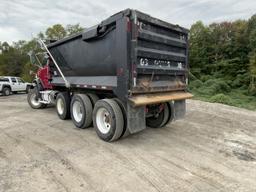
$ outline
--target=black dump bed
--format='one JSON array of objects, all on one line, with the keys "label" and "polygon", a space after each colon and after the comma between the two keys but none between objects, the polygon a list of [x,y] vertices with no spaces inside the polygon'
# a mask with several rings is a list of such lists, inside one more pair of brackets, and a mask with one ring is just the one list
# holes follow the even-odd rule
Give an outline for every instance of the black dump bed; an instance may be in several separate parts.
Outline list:
[{"label": "black dump bed", "polygon": [[[152,17],[139,11],[127,9],[114,15],[103,21],[99,24],[80,33],[48,45],[48,48],[72,87],[81,87],[89,89],[101,89],[112,90],[118,95],[126,97],[129,95],[142,93],[165,92],[181,90],[186,90],[186,85],[188,58],[188,30],[179,26],[168,23]],[[54,72],[52,83],[56,86],[64,86],[64,81],[60,76],[58,71],[53,64],[52,69]]]}]

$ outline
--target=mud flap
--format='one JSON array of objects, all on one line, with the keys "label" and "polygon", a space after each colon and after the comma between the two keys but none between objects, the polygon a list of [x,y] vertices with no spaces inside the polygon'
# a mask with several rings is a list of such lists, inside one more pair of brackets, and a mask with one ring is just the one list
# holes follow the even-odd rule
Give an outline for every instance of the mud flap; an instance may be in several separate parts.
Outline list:
[{"label": "mud flap", "polygon": [[135,107],[133,107],[128,101],[127,106],[127,128],[131,134],[136,133],[145,129],[146,129],[146,123],[145,110],[145,106]]},{"label": "mud flap", "polygon": [[184,118],[184,117],[186,113],[186,100],[178,100],[174,101],[174,120],[176,120]]}]

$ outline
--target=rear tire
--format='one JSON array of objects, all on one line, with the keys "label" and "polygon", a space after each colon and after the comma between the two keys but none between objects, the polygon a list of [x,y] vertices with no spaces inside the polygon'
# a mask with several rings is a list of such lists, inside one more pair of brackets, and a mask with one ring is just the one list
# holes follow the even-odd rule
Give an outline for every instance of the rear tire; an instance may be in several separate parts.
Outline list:
[{"label": "rear tire", "polygon": [[2,92],[3,92],[4,97],[5,96],[9,96],[11,93],[11,89],[8,87],[4,87]]},{"label": "rear tire", "polygon": [[32,88],[34,89],[30,89],[29,93],[27,95],[27,100],[31,108],[36,109],[41,109],[46,107],[48,105],[39,102],[38,93],[38,92],[37,88]]},{"label": "rear tire", "polygon": [[165,126],[172,122],[174,119],[174,106],[173,102],[169,102],[167,103],[169,111],[169,116],[166,122],[163,126]]},{"label": "rear tire", "polygon": [[97,102],[94,108],[93,113],[93,120],[97,135],[103,140],[106,141],[114,141],[120,138],[123,132],[124,126],[124,118],[121,109],[116,101],[112,99],[102,99]]},{"label": "rear tire", "polygon": [[113,100],[115,100],[118,104],[122,111],[123,116],[124,120],[124,126],[123,131],[119,139],[123,137],[125,137],[129,135],[130,134],[127,130],[126,132],[127,128],[127,117],[126,113],[127,114],[124,104],[121,100],[117,98],[113,98]]},{"label": "rear tire", "polygon": [[164,103],[164,107],[162,111],[158,114],[154,116],[146,118],[146,124],[148,127],[155,128],[160,128],[164,126],[172,120],[172,113],[171,108],[169,103]]},{"label": "rear tire", "polygon": [[76,127],[81,128],[89,128],[92,122],[92,111],[93,109],[92,104],[88,96],[84,94],[75,94],[72,98],[71,102],[71,106],[70,108],[71,112],[71,116],[72,120]]},{"label": "rear tire", "polygon": [[[92,109],[93,109],[96,103],[99,99],[99,98],[96,94],[90,93],[89,93],[86,95],[90,98],[92,105]],[[93,127],[93,121],[92,121],[90,126]]]},{"label": "rear tire", "polygon": [[59,117],[59,118],[63,120],[70,119],[70,94],[67,92],[62,92],[58,93],[56,100],[56,110]]},{"label": "rear tire", "polygon": [[87,94],[87,95],[90,99],[93,107],[94,107],[96,103],[99,99],[99,98],[96,94],[90,93]]}]

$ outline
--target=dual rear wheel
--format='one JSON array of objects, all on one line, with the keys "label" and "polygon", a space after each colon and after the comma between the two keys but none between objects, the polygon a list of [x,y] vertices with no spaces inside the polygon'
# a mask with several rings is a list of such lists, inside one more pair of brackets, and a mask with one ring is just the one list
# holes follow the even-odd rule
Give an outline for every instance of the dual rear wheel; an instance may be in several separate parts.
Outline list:
[{"label": "dual rear wheel", "polygon": [[[72,96],[67,92],[62,92],[57,95],[56,102],[56,108],[59,118],[64,120],[71,118],[75,126],[82,129],[94,126],[97,134],[102,140],[107,141],[113,141],[117,140],[122,137],[126,129],[126,115],[125,110],[121,102],[117,98],[113,99],[99,99],[98,95],[92,94],[75,94]],[[146,124],[148,127],[157,128],[163,127],[173,120],[173,116],[174,108],[172,102],[167,102],[162,104],[154,105],[148,107],[149,111],[149,115],[146,119]]]},{"label": "dual rear wheel", "polygon": [[149,112],[151,113],[149,117],[146,118],[146,124],[148,127],[155,128],[160,128],[165,126],[171,122],[174,118],[174,107],[172,102],[168,102],[158,105],[150,106],[149,109],[150,107],[153,112]]},{"label": "dual rear wheel", "polygon": [[69,92],[62,92],[58,93],[58,94],[56,98],[56,107],[57,113],[60,119],[64,120],[69,119],[70,119],[70,96]]},{"label": "dual rear wheel", "polygon": [[93,108],[92,103],[90,99],[87,95],[83,94],[75,94],[72,98],[70,107],[71,111],[71,118],[76,127],[81,128],[87,128],[91,126],[92,122],[92,112]]},{"label": "dual rear wheel", "polygon": [[107,141],[114,141],[120,138],[123,132],[124,128],[124,115],[119,105],[115,100],[111,99],[103,99],[98,101],[95,105],[93,112],[93,121],[97,134],[102,140]]},{"label": "dual rear wheel", "polygon": [[87,128],[92,126],[92,123],[96,130],[97,135],[104,141],[114,141],[120,138],[124,130],[124,115],[121,108],[117,102],[113,99],[103,99],[99,100],[98,96],[94,94],[76,94],[71,97],[68,93],[58,93],[56,100],[56,108],[58,116],[62,119],[66,119],[71,118],[75,126],[79,128]]}]

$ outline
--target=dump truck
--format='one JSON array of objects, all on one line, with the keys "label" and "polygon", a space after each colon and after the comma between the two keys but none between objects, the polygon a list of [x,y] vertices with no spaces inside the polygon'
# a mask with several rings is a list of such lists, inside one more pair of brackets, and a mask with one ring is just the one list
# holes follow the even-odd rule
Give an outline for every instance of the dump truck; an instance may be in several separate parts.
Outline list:
[{"label": "dump truck", "polygon": [[147,127],[158,128],[163,127],[172,121],[184,117],[186,109],[186,99],[193,97],[187,90],[188,74],[188,30],[180,26],[168,23],[136,10],[128,9],[111,16],[97,25],[71,36],[48,44],[41,40],[41,44],[48,57],[45,65],[39,69],[28,96],[28,102],[33,109],[45,108],[48,104],[55,104],[58,117],[63,120],[71,118],[75,126],[79,128],[86,128],[94,126],[97,134],[102,140],[110,142],[143,130]]}]

